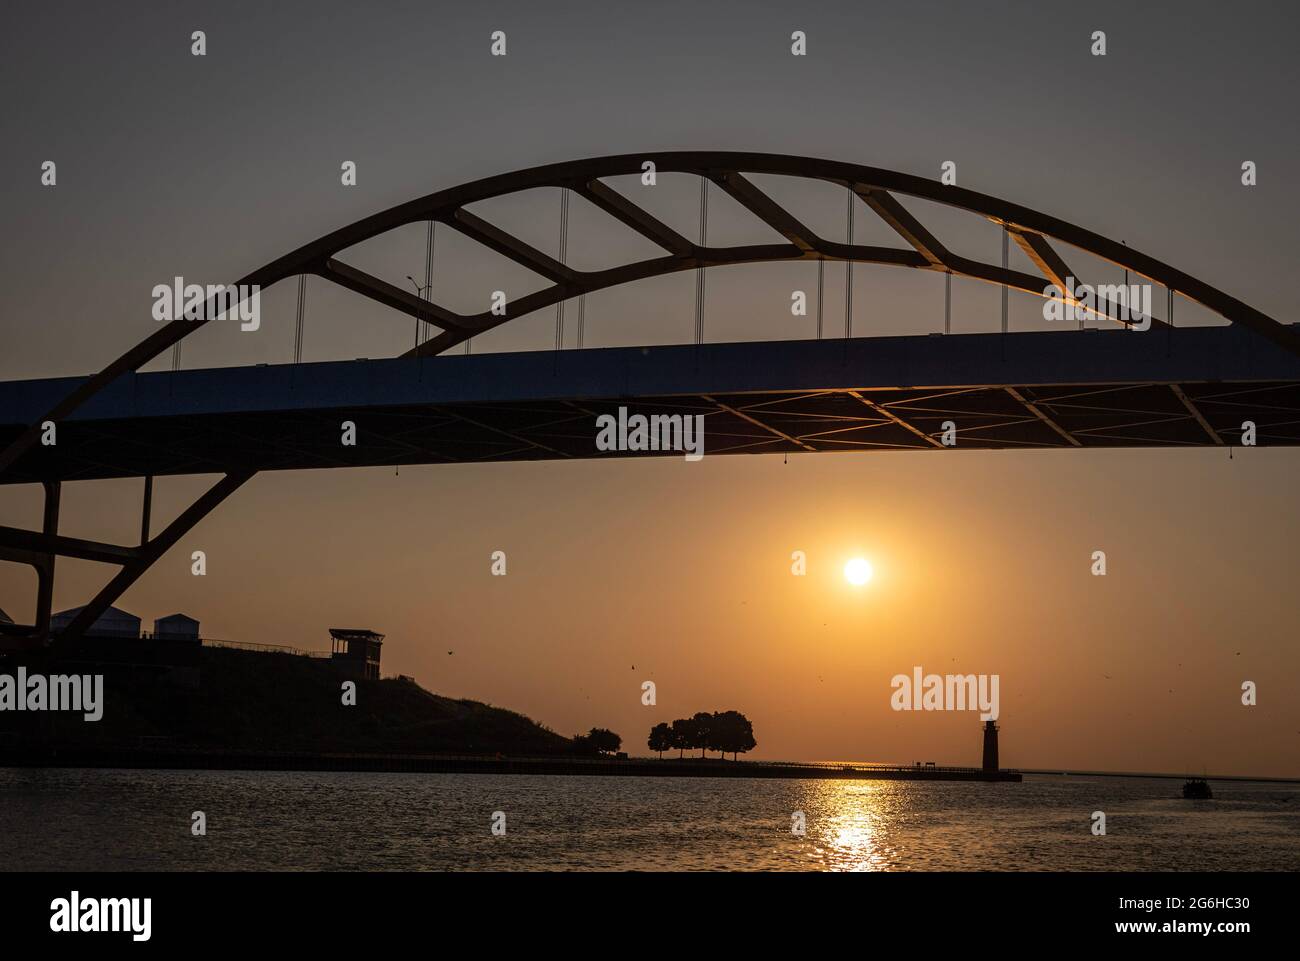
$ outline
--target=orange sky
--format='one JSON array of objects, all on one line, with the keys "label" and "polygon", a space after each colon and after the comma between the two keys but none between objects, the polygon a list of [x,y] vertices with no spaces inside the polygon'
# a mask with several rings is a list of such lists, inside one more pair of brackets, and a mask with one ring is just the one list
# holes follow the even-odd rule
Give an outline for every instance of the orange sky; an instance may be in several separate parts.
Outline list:
[{"label": "orange sky", "polygon": [[[978,761],[980,741],[974,714],[891,712],[889,678],[920,664],[927,672],[1000,674],[1003,765],[1295,776],[1300,711],[1291,695],[1300,672],[1293,581],[1300,527],[1285,484],[1297,468],[1294,450],[1203,451],[943,452],[746,457],[437,467],[261,475],[174,549],[120,604],[147,620],[179,609],[200,618],[207,636],[321,649],[331,626],[368,627],[387,633],[383,672],[412,674],[438,693],[476,698],[521,711],[565,734],[608,725],[639,751],[651,724],[702,710],[739,709],[753,720],[761,758]],[[132,521],[109,522],[105,503],[134,503],[139,481],[66,486],[65,504],[80,536],[130,540]],[[79,603],[104,574],[88,563],[62,562],[57,607]],[[864,588],[849,587],[841,568],[852,555],[871,559],[876,577]],[[159,508],[174,513],[191,479],[159,481]],[[188,557],[193,548],[208,552],[208,576],[191,577]],[[1259,706],[1240,706],[1241,681],[1259,684]],[[1091,553],[1106,550],[1108,576],[1091,576]],[[507,552],[507,576],[489,574],[493,550]],[[808,553],[808,575],[791,575],[793,550]],[[27,578],[8,577],[5,597],[28,594]],[[644,680],[657,684],[657,706],[639,703]],[[16,497],[0,522],[19,523]]]}]

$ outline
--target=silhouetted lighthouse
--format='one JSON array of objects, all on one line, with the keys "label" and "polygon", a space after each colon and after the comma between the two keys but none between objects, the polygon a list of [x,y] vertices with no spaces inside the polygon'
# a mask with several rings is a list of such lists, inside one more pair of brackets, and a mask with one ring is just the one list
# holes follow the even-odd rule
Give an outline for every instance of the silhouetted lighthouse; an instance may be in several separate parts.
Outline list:
[{"label": "silhouetted lighthouse", "polygon": [[983,772],[988,773],[996,773],[999,768],[998,728],[993,720],[986,720],[983,732]]}]

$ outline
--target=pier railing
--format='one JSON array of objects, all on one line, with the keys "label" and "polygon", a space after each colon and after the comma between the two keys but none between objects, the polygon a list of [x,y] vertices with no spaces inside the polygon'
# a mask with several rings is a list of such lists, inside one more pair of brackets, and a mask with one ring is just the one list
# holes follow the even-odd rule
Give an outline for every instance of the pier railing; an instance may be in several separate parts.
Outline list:
[{"label": "pier railing", "polygon": [[259,652],[278,653],[284,653],[312,658],[320,658],[329,659],[332,655],[327,651],[314,651],[279,645],[273,645],[203,637],[200,641],[204,647],[226,648]]}]

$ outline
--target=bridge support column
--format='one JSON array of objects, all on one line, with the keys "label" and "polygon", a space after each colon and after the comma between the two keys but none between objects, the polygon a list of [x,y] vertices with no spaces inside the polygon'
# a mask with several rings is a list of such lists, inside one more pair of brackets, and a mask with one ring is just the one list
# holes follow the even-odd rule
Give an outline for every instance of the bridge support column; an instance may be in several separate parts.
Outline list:
[{"label": "bridge support column", "polygon": [[57,481],[43,481],[45,500],[43,523],[40,532],[0,526],[0,560],[29,565],[37,571],[38,583],[35,623],[31,625],[0,624],[0,650],[19,650],[49,644],[56,559],[59,555],[117,565],[122,569],[77,615],[60,635],[70,639],[78,638],[154,563],[203,518],[254,475],[255,471],[237,471],[225,475],[155,537],[149,539],[152,492],[152,478],[146,478],[142,512],[142,544],[138,547],[127,547],[62,536],[58,534],[61,484]]},{"label": "bridge support column", "polygon": [[153,475],[146,475],[144,479],[144,487],[141,520],[141,533],[140,546],[144,546],[148,544],[151,525],[151,508],[153,484]]},{"label": "bridge support column", "polygon": [[42,481],[44,500],[42,528],[40,533],[0,527],[0,560],[27,565],[35,570],[38,578],[35,621],[30,625],[0,623],[0,650],[20,650],[48,644],[57,553],[52,545],[57,539],[61,485],[60,481]]},{"label": "bridge support column", "polygon": [[[51,552],[43,555],[43,563],[37,568],[38,586],[35,622],[35,637],[37,645],[46,646],[49,642],[55,572],[57,554]],[[45,497],[42,531],[46,538],[57,538],[58,532],[61,491],[61,481],[42,481]]]},{"label": "bridge support column", "polygon": [[[203,518],[254,475],[255,471],[239,471],[227,474],[194,502],[158,535],[131,552],[130,559],[123,561],[121,570],[76,616],[63,632],[62,636],[71,639],[79,638],[103,613],[113,603],[183,536],[187,533]],[[151,484],[145,489],[151,492]]]}]

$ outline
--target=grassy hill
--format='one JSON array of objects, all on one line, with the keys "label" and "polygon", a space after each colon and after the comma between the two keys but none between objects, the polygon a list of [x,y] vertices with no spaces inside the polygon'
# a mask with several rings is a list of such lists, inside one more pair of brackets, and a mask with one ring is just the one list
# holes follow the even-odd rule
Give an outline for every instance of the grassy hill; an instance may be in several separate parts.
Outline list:
[{"label": "grassy hill", "polygon": [[[11,731],[20,741],[32,738],[67,744],[128,743],[157,737],[175,745],[222,749],[381,753],[438,753],[548,755],[569,753],[572,742],[520,714],[478,702],[440,697],[406,680],[357,681],[356,706],[341,705],[341,678],[328,662],[289,654],[204,647],[201,660],[201,681],[197,691],[145,674],[113,673],[106,676],[103,720],[85,724],[79,715],[0,712],[0,731]],[[57,665],[29,666],[29,671],[62,672]],[[62,668],[83,674],[85,668]]]}]

